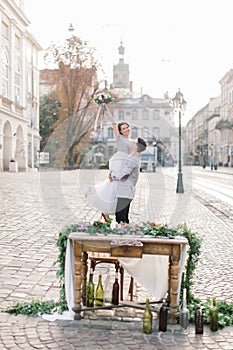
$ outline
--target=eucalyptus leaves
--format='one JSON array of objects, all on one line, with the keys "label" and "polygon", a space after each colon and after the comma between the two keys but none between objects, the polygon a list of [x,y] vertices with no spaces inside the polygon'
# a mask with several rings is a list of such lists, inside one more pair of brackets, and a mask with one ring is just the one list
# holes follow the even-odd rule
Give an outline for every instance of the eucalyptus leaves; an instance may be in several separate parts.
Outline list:
[{"label": "eucalyptus leaves", "polygon": [[[197,304],[201,304],[204,309],[204,324],[209,323],[208,315],[209,306],[210,304],[208,299],[204,304],[199,300],[194,298],[193,294],[190,291],[195,268],[199,258],[201,245],[201,240],[196,233],[192,232],[185,224],[179,225],[174,228],[170,228],[166,225],[160,225],[153,222],[145,222],[140,225],[130,225],[117,229],[111,229],[110,224],[101,222],[95,222],[92,224],[80,222],[81,223],[74,224],[64,227],[62,231],[58,234],[57,245],[59,252],[58,257],[55,263],[59,265],[57,276],[59,278],[60,286],[60,299],[57,303],[52,300],[48,301],[31,300],[31,302],[15,303],[5,311],[7,312],[17,314],[25,314],[35,316],[37,316],[43,313],[52,313],[55,311],[62,312],[67,310],[67,305],[65,297],[64,275],[67,238],[71,232],[84,231],[90,234],[95,235],[101,233],[104,235],[112,234],[121,235],[145,235],[155,237],[167,237],[171,239],[177,236],[184,236],[188,241],[187,259],[181,289],[186,288],[187,292],[188,305],[190,312],[190,321],[194,322],[194,313]],[[229,325],[233,325],[233,303],[227,303],[224,301],[218,301],[219,315],[219,326],[221,327]]]}]

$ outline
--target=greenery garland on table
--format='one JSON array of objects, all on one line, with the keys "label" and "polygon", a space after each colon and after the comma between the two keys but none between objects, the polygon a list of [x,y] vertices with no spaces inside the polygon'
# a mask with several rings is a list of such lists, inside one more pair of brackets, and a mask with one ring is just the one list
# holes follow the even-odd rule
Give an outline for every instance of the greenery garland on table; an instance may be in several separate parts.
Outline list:
[{"label": "greenery garland on table", "polygon": [[[65,295],[64,277],[65,269],[65,260],[67,241],[69,234],[73,232],[84,231],[91,235],[104,234],[102,235],[114,234],[119,235],[146,236],[150,236],[155,238],[166,237],[171,239],[178,235],[184,237],[188,240],[187,261],[186,259],[185,271],[183,275],[181,289],[181,301],[183,288],[187,288],[187,301],[190,312],[190,322],[194,321],[194,313],[198,303],[201,305],[205,311],[204,323],[209,323],[209,316],[210,300],[208,299],[206,303],[202,303],[199,299],[195,299],[190,290],[193,283],[192,280],[197,263],[199,258],[201,245],[201,239],[184,224],[179,225],[174,228],[170,228],[166,225],[160,225],[153,222],[145,222],[140,225],[129,225],[114,229],[110,228],[111,220],[110,218],[109,221],[105,222],[96,221],[92,224],[83,223],[73,224],[65,227],[59,234],[57,241],[57,245],[59,252],[58,257],[54,264],[60,265],[57,274],[60,285],[60,299],[57,303],[53,301],[43,302],[36,301],[21,303],[16,303],[5,311],[17,314],[21,313],[35,316],[39,313],[52,313],[55,311],[62,312],[67,310],[67,305]],[[233,303],[229,304],[224,301],[218,301],[217,304],[219,311],[219,326],[232,325],[233,323]]]},{"label": "greenery garland on table", "polygon": [[[64,281],[65,258],[67,238],[71,232],[77,232],[81,230],[94,235],[99,234],[108,235],[108,234],[140,236],[150,236],[156,238],[164,237],[173,238],[176,236],[184,236],[188,241],[187,260],[181,286],[181,291],[185,288],[187,289],[188,303],[192,297],[190,289],[195,268],[200,254],[201,240],[197,235],[187,228],[186,224],[179,225],[174,228],[170,228],[166,225],[159,225],[152,222],[145,222],[140,225],[129,225],[114,229],[110,227],[110,222],[105,223],[97,221],[93,225],[83,224],[83,223],[66,226],[59,234],[57,244],[59,251],[57,262],[60,266],[57,273],[60,283],[60,302],[62,311],[65,311],[67,308],[65,296]],[[182,297],[182,291],[181,293],[181,299]]]}]

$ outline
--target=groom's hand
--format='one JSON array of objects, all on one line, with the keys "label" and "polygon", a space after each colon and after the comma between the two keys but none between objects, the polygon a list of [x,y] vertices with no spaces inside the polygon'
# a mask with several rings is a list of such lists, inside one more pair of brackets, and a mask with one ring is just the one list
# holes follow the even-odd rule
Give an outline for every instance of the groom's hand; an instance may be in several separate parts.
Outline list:
[{"label": "groom's hand", "polygon": [[108,176],[110,182],[114,181],[113,180],[112,175],[110,172]]}]

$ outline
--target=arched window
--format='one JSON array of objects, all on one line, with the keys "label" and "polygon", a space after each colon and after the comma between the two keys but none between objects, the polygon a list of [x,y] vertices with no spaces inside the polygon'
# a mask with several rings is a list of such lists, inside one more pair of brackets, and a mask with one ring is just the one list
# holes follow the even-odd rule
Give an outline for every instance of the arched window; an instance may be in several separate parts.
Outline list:
[{"label": "arched window", "polygon": [[121,110],[119,112],[119,120],[124,120],[124,112],[125,111]]},{"label": "arched window", "polygon": [[9,61],[8,56],[5,50],[2,54],[2,94],[5,98],[9,98]]},{"label": "arched window", "polygon": [[21,83],[22,75],[20,62],[18,61],[16,65],[15,76],[15,102],[16,104],[20,104],[21,100]]},{"label": "arched window", "polygon": [[142,120],[148,120],[149,119],[149,115],[148,110],[147,111],[146,109],[142,111]]},{"label": "arched window", "polygon": [[132,113],[132,120],[138,120],[138,111],[137,110],[133,110]]},{"label": "arched window", "polygon": [[154,110],[153,113],[153,120],[159,120],[160,119],[160,115],[159,110]]},{"label": "arched window", "polygon": [[107,135],[108,139],[113,139],[114,138],[113,129],[114,128],[110,127],[107,129]]},{"label": "arched window", "polygon": [[135,140],[138,136],[138,128],[137,127],[133,127],[131,130],[133,140],[134,138]]},{"label": "arched window", "polygon": [[147,127],[144,127],[143,130],[142,135],[143,133],[143,137],[146,141],[149,137],[149,131]]}]

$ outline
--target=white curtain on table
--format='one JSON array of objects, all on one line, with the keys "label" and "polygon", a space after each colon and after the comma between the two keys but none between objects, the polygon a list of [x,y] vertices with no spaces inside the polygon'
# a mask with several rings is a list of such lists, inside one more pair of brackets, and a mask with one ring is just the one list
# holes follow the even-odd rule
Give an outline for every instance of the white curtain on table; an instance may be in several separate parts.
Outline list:
[{"label": "white curtain on table", "polygon": [[74,304],[74,290],[75,292],[74,283],[74,258],[73,247],[73,243],[71,240],[67,239],[66,255],[65,262],[65,291],[66,299],[68,307],[68,311],[65,311],[61,314],[57,312],[56,312],[52,314],[42,314],[42,318],[48,321],[54,321],[58,319],[67,320],[74,320],[74,318],[75,314],[73,310]]},{"label": "white curtain on table", "polygon": [[65,292],[68,309],[70,312],[74,306],[74,302],[75,298],[74,297],[75,293],[74,278],[74,260],[73,245],[73,241],[69,239],[67,239],[66,255],[65,260]]},{"label": "white curtain on table", "polygon": [[168,289],[168,256],[161,256],[143,255],[142,258],[117,258],[123,267],[130,275],[134,277],[135,281],[137,282],[150,292],[156,300],[160,300],[165,297]]},{"label": "white curtain on table", "polygon": [[[135,280],[152,294],[154,298],[158,301],[165,298],[168,290],[168,267],[169,257],[161,255],[148,255],[144,254],[141,258],[118,258],[118,259],[124,268]],[[181,258],[179,264],[180,269],[179,272],[179,285],[178,289],[177,302],[179,302],[180,290],[183,269],[184,269],[186,259],[187,245],[181,245]]]},{"label": "white curtain on table", "polygon": [[[143,255],[141,259],[133,258],[118,258],[120,262],[124,268],[130,275],[134,277],[135,281],[142,285],[146,289],[151,293],[156,300],[160,300],[165,297],[167,292],[168,286],[168,256],[156,255]],[[67,243],[65,265],[65,291],[67,303],[70,312],[74,306],[74,297],[75,293],[74,278],[74,262],[73,243],[71,239],[67,239]],[[181,257],[179,267],[180,267],[179,276],[179,285],[178,289],[177,302],[179,303],[180,290],[182,275],[186,260],[187,244],[181,244]]]}]

